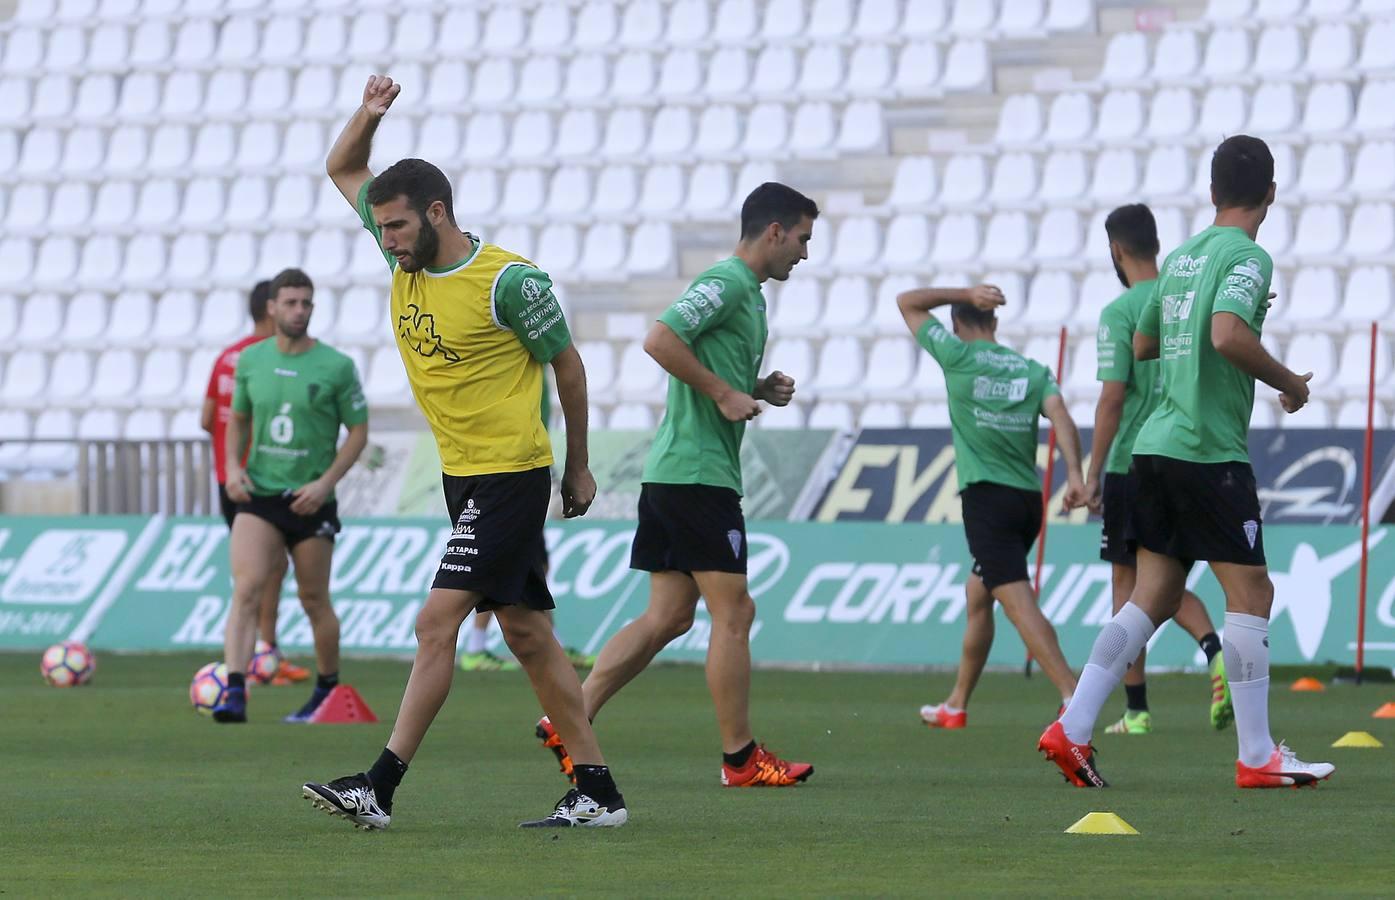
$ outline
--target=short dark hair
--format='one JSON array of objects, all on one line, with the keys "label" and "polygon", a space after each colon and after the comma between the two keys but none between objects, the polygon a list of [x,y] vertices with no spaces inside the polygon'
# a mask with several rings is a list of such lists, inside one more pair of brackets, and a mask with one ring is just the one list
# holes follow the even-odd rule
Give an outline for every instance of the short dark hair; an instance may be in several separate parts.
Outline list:
[{"label": "short dark hair", "polygon": [[789,229],[795,225],[803,218],[818,219],[819,209],[814,201],[792,188],[778,182],[765,182],[754,189],[744,201],[741,214],[741,237],[747,240],[756,238],[772,223],[779,223],[782,228]]},{"label": "short dark hair", "polygon": [[279,295],[279,291],[283,288],[309,288],[313,295],[314,288],[313,283],[305,272],[297,268],[288,268],[283,270],[274,277],[270,283],[269,292],[269,298],[276,299]]},{"label": "short dark hair", "polygon": [[267,303],[271,296],[271,281],[263,280],[256,283],[251,290],[249,297],[249,312],[254,323],[259,323],[265,320],[268,315]]},{"label": "short dark hair", "polygon": [[440,200],[443,204],[449,221],[455,223],[452,187],[446,175],[434,165],[421,159],[409,158],[394,163],[371,181],[367,193],[367,200],[370,206],[380,205],[400,196],[406,196],[408,205],[424,218],[427,208],[434,202]]},{"label": "short dark hair", "polygon": [[1215,202],[1218,208],[1235,208],[1254,209],[1264,204],[1274,179],[1274,159],[1264,140],[1246,135],[1237,135],[1225,139],[1214,151],[1211,166],[1211,181]]},{"label": "short dark hair", "polygon": [[983,330],[992,330],[996,321],[996,314],[990,310],[983,310],[969,303],[956,303],[951,306],[951,320],[967,327]]},{"label": "short dark hair", "polygon": [[1160,246],[1155,217],[1146,204],[1130,204],[1114,209],[1106,219],[1104,225],[1108,238],[1118,243],[1129,256],[1140,259],[1154,259],[1159,254]]}]

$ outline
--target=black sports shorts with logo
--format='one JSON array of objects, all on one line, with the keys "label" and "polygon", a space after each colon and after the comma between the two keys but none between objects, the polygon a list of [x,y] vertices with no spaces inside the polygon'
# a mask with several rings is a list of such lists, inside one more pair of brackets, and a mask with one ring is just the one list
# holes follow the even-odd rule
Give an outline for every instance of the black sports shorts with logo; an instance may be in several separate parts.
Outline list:
[{"label": "black sports shorts with logo", "polygon": [[1138,540],[1135,519],[1138,499],[1138,474],[1131,465],[1129,473],[1105,473],[1102,487],[1103,523],[1100,550],[1100,558],[1105,561],[1132,567],[1136,565],[1136,555]]},{"label": "black sports shorts with logo", "polygon": [[551,478],[548,466],[519,472],[461,476],[443,475],[443,486],[447,507],[454,526],[433,583],[433,588],[473,591],[484,595],[477,609],[485,611],[519,605],[540,611],[556,608],[546,581],[547,558],[544,529],[551,492]]},{"label": "black sports shorts with logo", "polygon": [[1198,463],[1151,455],[1134,455],[1134,467],[1139,477],[1135,522],[1140,547],[1182,561],[1185,567],[1198,560],[1260,566],[1265,564],[1261,517],[1253,468],[1245,462]]},{"label": "black sports shorts with logo", "polygon": [[973,573],[979,576],[990,591],[1002,585],[1028,580],[1027,556],[1040,531],[1042,520],[1042,495],[1038,492],[987,482],[969,484],[961,493],[962,516],[970,553],[974,560]]},{"label": "black sports shorts with logo", "polygon": [[231,499],[227,492],[225,484],[218,484],[219,506],[220,512],[230,530],[237,512],[237,503]]},{"label": "black sports shorts with logo", "polygon": [[290,490],[278,495],[252,495],[250,502],[236,505],[236,515],[253,515],[270,523],[280,532],[288,549],[292,549],[303,541],[312,538],[325,538],[332,543],[342,527],[337,514],[337,501],[332,500],[324,503],[314,515],[300,515],[290,510],[295,498]]},{"label": "black sports shorts with logo", "polygon": [[644,571],[717,572],[747,574],[748,549],[740,494],[729,488],[699,484],[643,483],[638,504],[638,521],[631,552],[631,568]]}]

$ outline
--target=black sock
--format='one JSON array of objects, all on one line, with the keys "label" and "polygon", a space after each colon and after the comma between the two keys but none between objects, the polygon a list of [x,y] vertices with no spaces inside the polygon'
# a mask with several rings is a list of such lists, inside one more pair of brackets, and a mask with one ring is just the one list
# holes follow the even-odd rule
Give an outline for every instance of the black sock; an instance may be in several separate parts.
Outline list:
[{"label": "black sock", "polygon": [[724,763],[733,768],[743,768],[749,760],[756,747],[756,742],[753,740],[744,747],[735,753],[723,753]]},{"label": "black sock", "polygon": [[408,769],[408,765],[389,749],[385,747],[378,759],[368,771],[367,774],[380,804],[386,812],[390,808],[395,790]]},{"label": "black sock", "polygon": [[1135,712],[1144,712],[1148,710],[1146,682],[1142,684],[1134,685],[1125,684],[1127,703],[1127,710]]},{"label": "black sock", "polygon": [[621,796],[614,782],[608,766],[574,765],[574,771],[578,790],[592,799],[604,805],[622,802]]},{"label": "black sock", "polygon": [[316,686],[316,690],[330,690],[339,684],[338,672],[326,674],[318,674]]},{"label": "black sock", "polygon": [[246,677],[245,673],[237,672],[228,672],[228,687],[245,690],[246,684]]},{"label": "black sock", "polygon": [[1222,648],[1221,642],[1218,636],[1215,632],[1211,632],[1199,639],[1199,644],[1206,656],[1208,663],[1212,662],[1217,654],[1221,652]]}]

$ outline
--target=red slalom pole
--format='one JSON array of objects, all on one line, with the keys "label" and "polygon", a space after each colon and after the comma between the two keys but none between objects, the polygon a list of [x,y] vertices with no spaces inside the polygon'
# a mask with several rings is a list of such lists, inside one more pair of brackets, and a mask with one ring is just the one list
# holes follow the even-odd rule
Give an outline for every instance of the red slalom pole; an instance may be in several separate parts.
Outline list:
[{"label": "red slalom pole", "polygon": [[[1037,556],[1033,584],[1033,588],[1039,603],[1047,533],[1050,510],[1050,503],[1054,471],[1054,459],[1057,437],[1054,425],[1049,429],[1048,444],[1048,451],[1043,482],[1042,499],[1043,514],[1042,523],[1037,542]],[[1063,375],[1068,334],[1066,326],[1062,326],[1060,330],[1057,366],[1055,372],[1058,383],[1063,381]],[[1032,669],[1032,655],[1028,652],[1024,666],[1024,676],[1030,677]]]},{"label": "red slalom pole", "polygon": [[1361,555],[1359,581],[1359,598],[1355,671],[1356,684],[1361,684],[1364,665],[1364,640],[1369,550],[1368,545],[1372,467],[1374,420],[1375,376],[1377,353],[1378,325],[1373,320],[1370,332],[1370,345],[1367,422],[1364,446],[1362,505]]}]

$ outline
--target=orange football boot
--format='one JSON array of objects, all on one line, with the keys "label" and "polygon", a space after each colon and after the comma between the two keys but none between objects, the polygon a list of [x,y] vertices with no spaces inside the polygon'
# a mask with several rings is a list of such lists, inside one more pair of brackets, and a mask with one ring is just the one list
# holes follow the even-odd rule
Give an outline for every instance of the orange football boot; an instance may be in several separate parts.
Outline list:
[{"label": "orange football boot", "polygon": [[573,762],[560,737],[556,732],[548,718],[545,716],[538,721],[535,730],[535,735],[541,741],[544,748],[551,750],[557,759],[562,773],[572,784],[576,784]]},{"label": "orange football boot", "polygon": [[752,753],[745,766],[738,769],[723,763],[721,771],[721,781],[724,786],[741,787],[773,786],[777,787],[792,786],[807,780],[813,773],[814,767],[807,763],[794,763],[781,759],[765,749],[764,745],[758,745]]},{"label": "orange football boot", "polygon": [[1056,721],[1049,726],[1039,739],[1038,750],[1044,753],[1048,760],[1056,763],[1067,781],[1078,787],[1109,787],[1094,765],[1094,746],[1073,743],[1066,735],[1060,722]]},{"label": "orange football boot", "polygon": [[270,684],[277,686],[284,686],[309,680],[311,673],[307,668],[296,665],[283,658]]}]

